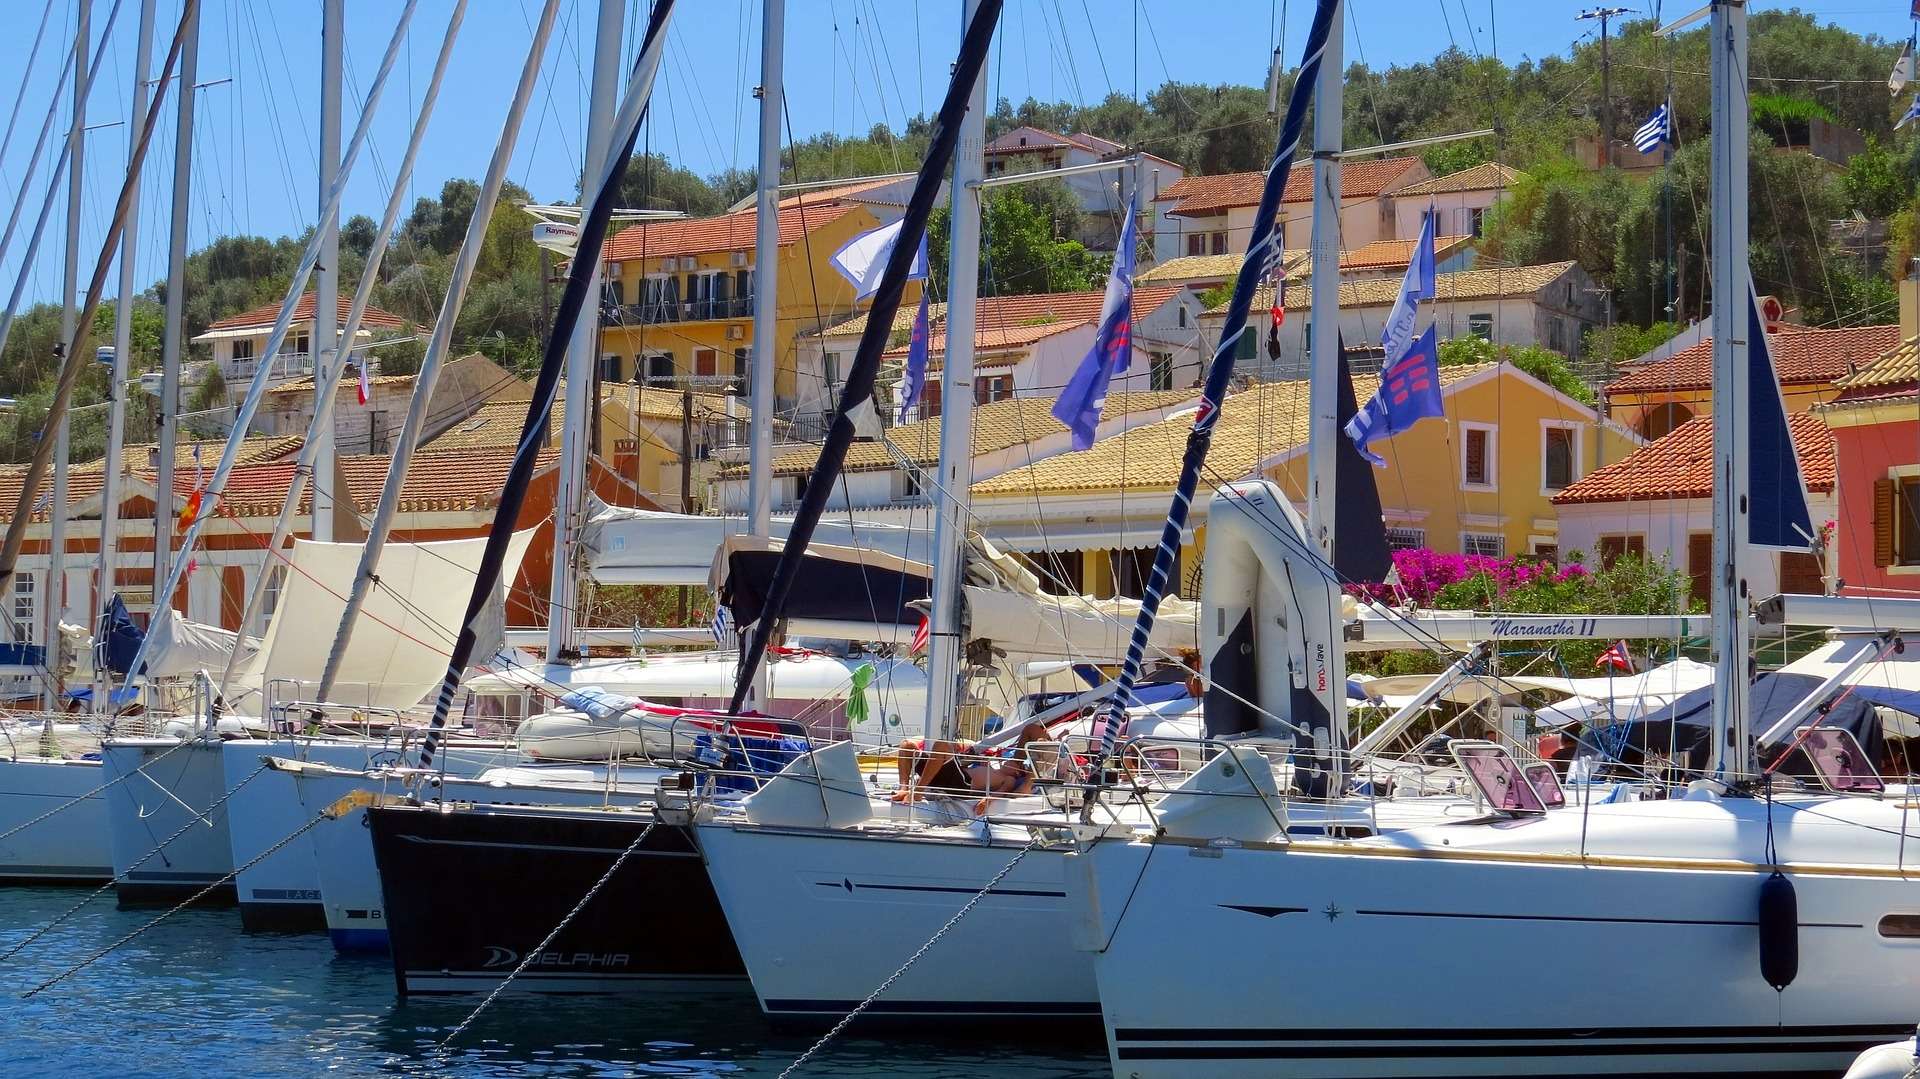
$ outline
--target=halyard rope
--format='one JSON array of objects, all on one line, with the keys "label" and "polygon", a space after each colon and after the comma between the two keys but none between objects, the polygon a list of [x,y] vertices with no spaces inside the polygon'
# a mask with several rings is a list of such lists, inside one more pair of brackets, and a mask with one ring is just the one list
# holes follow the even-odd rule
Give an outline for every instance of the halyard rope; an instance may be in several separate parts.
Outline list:
[{"label": "halyard rope", "polygon": [[29,999],[76,974],[175,914],[199,901],[216,889],[279,851],[326,819],[324,815],[316,814],[313,818],[247,862],[233,869],[178,904],[136,929],[95,952],[82,961],[24,993],[21,999]]},{"label": "halyard rope", "polygon": [[915,952],[858,1005],[780,1073],[779,1079],[788,1079],[837,1036],[891,987],[1007,876],[1040,842],[1037,836],[1030,841],[1004,866]]},{"label": "halyard rope", "polygon": [[539,944],[527,952],[511,972],[441,1041],[436,1054],[443,1057],[452,1044],[537,957],[545,953],[557,937],[582,911],[617,872],[628,858],[635,853],[659,823],[656,816],[613,862],[606,871],[587,891],[580,900],[545,937]]}]

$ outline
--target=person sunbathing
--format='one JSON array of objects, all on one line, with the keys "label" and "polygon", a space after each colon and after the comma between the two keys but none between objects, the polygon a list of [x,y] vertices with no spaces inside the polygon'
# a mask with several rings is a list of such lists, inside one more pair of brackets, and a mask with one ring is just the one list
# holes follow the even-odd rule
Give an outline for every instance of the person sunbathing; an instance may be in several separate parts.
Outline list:
[{"label": "person sunbathing", "polygon": [[902,742],[897,761],[900,788],[891,796],[895,802],[916,803],[933,794],[949,796],[980,794],[974,812],[982,816],[995,798],[1016,796],[1031,790],[1033,779],[1023,752],[1029,743],[1051,738],[1043,725],[1032,723],[1025,726],[1012,746],[981,749],[977,743],[943,740]]}]

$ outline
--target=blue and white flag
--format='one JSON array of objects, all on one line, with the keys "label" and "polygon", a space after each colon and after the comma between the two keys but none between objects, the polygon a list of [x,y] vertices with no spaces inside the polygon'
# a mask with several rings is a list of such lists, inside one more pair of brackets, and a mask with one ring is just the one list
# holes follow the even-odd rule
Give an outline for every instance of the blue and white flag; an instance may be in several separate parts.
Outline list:
[{"label": "blue and white flag", "polygon": [[[881,277],[895,245],[904,221],[879,227],[856,236],[831,256],[831,263],[856,289],[856,300],[867,299],[878,290]],[[925,280],[928,272],[927,248],[923,234],[908,280]]]},{"label": "blue and white flag", "polygon": [[[917,405],[923,394],[927,371],[930,332],[929,321],[929,294],[924,285],[910,335],[908,355],[899,388],[896,424],[904,424],[912,408]],[[922,249],[924,254],[924,239]]]},{"label": "blue and white flag", "polygon": [[1896,130],[1920,118],[1920,94],[1917,94],[1913,102],[1895,125]]},{"label": "blue and white flag", "polygon": [[1444,404],[1441,396],[1435,328],[1430,325],[1402,358],[1382,371],[1380,386],[1375,396],[1345,427],[1345,432],[1365,458],[1379,468],[1387,463],[1368,448],[1371,442],[1396,435],[1409,429],[1422,418],[1444,416]]},{"label": "blue and white flag", "polygon": [[[717,602],[710,626],[710,631],[717,646],[721,648],[731,647],[733,644],[731,628],[731,616],[728,608]],[[636,629],[636,639],[638,634]]]},{"label": "blue and white flag", "polygon": [[1413,341],[1418,301],[1434,298],[1436,285],[1435,258],[1435,211],[1430,208],[1423,216],[1423,224],[1398,296],[1384,324],[1381,339],[1384,359],[1390,365],[1406,353]]},{"label": "blue and white flag", "polygon": [[1117,244],[1112,270],[1106,289],[1098,330],[1093,345],[1067,383],[1051,411],[1053,416],[1070,429],[1075,450],[1087,450],[1093,445],[1112,376],[1127,371],[1131,360],[1131,313],[1136,240],[1135,228],[1137,190],[1130,201]]},{"label": "blue and white flag", "polygon": [[1669,101],[1659,106],[1636,132],[1634,140],[1635,149],[1642,154],[1649,153],[1671,141],[1671,106]]}]

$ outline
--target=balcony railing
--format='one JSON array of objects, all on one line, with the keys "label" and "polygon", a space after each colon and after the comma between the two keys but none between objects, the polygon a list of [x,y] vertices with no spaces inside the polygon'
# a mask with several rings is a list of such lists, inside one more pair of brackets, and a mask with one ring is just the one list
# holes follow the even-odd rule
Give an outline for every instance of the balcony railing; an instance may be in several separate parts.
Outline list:
[{"label": "balcony railing", "polygon": [[754,297],[749,295],[741,297],[616,305],[607,305],[603,310],[603,322],[608,325],[638,325],[707,320],[744,318],[752,316]]},{"label": "balcony railing", "polygon": [[[273,377],[277,379],[288,379],[312,374],[314,370],[314,356],[310,353],[281,353],[275,357]],[[258,367],[259,361],[256,357],[228,359],[223,366],[223,377],[230,382],[251,379]]]}]

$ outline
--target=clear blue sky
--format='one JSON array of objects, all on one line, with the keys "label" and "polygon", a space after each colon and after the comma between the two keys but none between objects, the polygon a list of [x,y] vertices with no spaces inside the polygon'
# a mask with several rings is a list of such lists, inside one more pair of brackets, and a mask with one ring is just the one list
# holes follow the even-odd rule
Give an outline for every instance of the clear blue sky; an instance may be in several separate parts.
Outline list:
[{"label": "clear blue sky", "polygon": [[[223,233],[295,233],[315,218],[320,0],[204,0],[200,82],[199,101],[192,235],[196,245]],[[1261,83],[1280,19],[1284,16],[1290,63],[1304,35],[1311,0],[1009,0],[989,72],[991,96],[1096,103],[1109,92],[1145,92],[1163,81]],[[863,133],[882,119],[894,125],[937,104],[959,33],[959,0],[790,0],[787,18],[787,85],[793,133]],[[647,138],[654,149],[703,174],[754,164],[760,0],[681,0]],[[1346,53],[1375,67],[1426,60],[1452,43],[1513,59],[1563,53],[1593,26],[1573,18],[1590,0],[1350,0]],[[495,144],[541,0],[473,0],[412,188],[434,193],[446,177],[480,177]],[[577,181],[596,0],[563,0],[559,26],[509,174],[541,199],[572,199]],[[376,117],[371,148],[352,179],[343,213],[378,216],[442,36],[453,0],[422,0],[402,61]],[[27,85],[16,131],[0,162],[0,198],[11,208],[71,30],[75,0],[54,0],[55,11]],[[127,130],[123,123],[89,133],[81,276],[84,285],[125,167]],[[348,134],[398,14],[398,0],[348,0]],[[143,182],[138,281],[145,285],[163,274],[173,119],[168,106]],[[127,118],[138,0],[125,0],[90,107],[89,123],[110,124]],[[1854,30],[1905,37],[1907,0],[1813,0],[1796,5]],[[43,0],[9,0],[11,33],[0,39],[0,111],[10,107],[26,65]],[[29,299],[52,299],[59,293],[63,197],[29,281]],[[12,287],[29,227],[45,191],[48,162],[34,180],[20,237],[0,270],[0,296]],[[181,0],[159,0],[158,67]],[[94,35],[99,35],[112,0],[94,0]],[[1666,17],[1698,5],[1692,0],[1666,0]],[[636,36],[643,5],[628,0]]]}]

